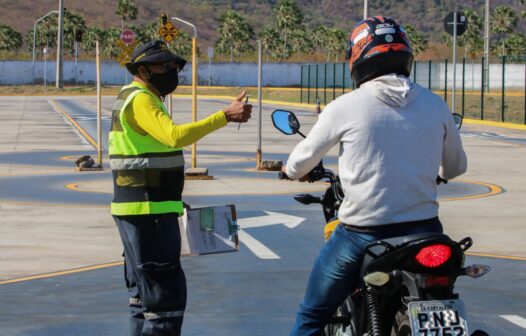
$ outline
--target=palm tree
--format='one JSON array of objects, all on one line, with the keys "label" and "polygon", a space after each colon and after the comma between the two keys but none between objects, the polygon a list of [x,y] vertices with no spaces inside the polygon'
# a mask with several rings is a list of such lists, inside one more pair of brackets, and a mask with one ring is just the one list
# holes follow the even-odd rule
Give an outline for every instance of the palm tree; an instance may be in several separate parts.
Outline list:
[{"label": "palm tree", "polygon": [[465,48],[465,54],[470,56],[473,60],[478,54],[482,52],[483,48],[483,44],[482,31],[484,22],[481,16],[475,11],[469,9],[465,11],[465,15],[467,19],[468,25],[466,32],[461,36],[459,38],[462,42]]},{"label": "palm tree", "polygon": [[119,0],[117,5],[117,9],[115,13],[121,17],[122,29],[126,28],[125,27],[125,22],[128,20],[133,20],[137,19],[138,11],[138,9],[134,3],[133,0]]},{"label": "palm tree", "polygon": [[269,56],[273,59],[278,58],[277,49],[278,51],[278,45],[283,45],[283,42],[280,37],[278,31],[274,28],[270,26],[265,26],[260,34],[260,37],[262,45],[263,52],[265,52],[267,57],[268,62]]},{"label": "palm tree", "polygon": [[[189,59],[192,54],[192,39],[190,35],[186,32],[180,31],[173,41],[168,45],[170,50],[176,54],[184,58]],[[198,47],[197,54],[200,55],[200,51]]]},{"label": "palm tree", "polygon": [[22,37],[20,33],[11,27],[7,25],[0,23],[0,50],[2,50],[4,55],[3,54],[4,61],[8,51],[13,51],[20,48],[22,44]]},{"label": "palm tree", "polygon": [[291,52],[297,54],[298,58],[298,62],[300,61],[301,53],[311,53],[314,49],[313,43],[309,38],[308,34],[305,28],[303,26],[302,29],[298,29],[293,31],[289,36],[290,46]]},{"label": "palm tree", "polygon": [[508,36],[508,37],[505,42],[506,47],[509,52],[509,55],[513,57],[520,57],[525,55],[526,53],[526,37],[521,33],[513,33]]},{"label": "palm tree", "polygon": [[504,56],[506,54],[505,41],[508,34],[512,33],[517,24],[517,17],[515,13],[512,8],[504,5],[500,5],[495,7],[490,19],[490,26],[492,31],[500,37],[501,45],[502,47],[501,52],[501,56]]},{"label": "palm tree", "polygon": [[245,52],[253,50],[253,46],[249,43],[254,37],[254,33],[253,29],[243,16],[242,16],[237,12],[232,10],[228,10],[220,17],[219,38],[216,44],[216,50],[220,53],[225,54],[230,53],[230,60],[232,63],[234,55],[238,56]]},{"label": "palm tree", "polygon": [[416,30],[413,26],[409,25],[405,25],[404,28],[407,36],[410,41],[411,45],[415,57],[415,61],[418,57],[418,54],[425,51],[428,47],[428,43],[427,39],[423,36],[423,34]]},{"label": "palm tree", "polygon": [[340,29],[332,29],[330,32],[328,39],[327,48],[329,52],[335,55],[335,62],[338,62],[338,57],[344,50],[345,52],[347,42],[346,37],[346,35],[344,31]]},{"label": "palm tree", "polygon": [[104,30],[100,28],[96,27],[89,27],[85,32],[83,36],[83,50],[87,53],[91,55],[94,55],[95,51],[95,47],[96,41],[100,41],[98,42],[101,43],[107,39],[107,32]]},{"label": "palm tree", "polygon": [[328,28],[325,26],[321,25],[314,28],[312,34],[312,41],[315,47],[316,47],[322,52],[328,51],[327,52],[327,60],[329,60],[330,56],[330,52],[329,52],[327,47],[329,42],[329,37],[330,33]]},{"label": "palm tree", "polygon": [[273,10],[274,15],[274,19],[277,26],[282,34],[283,38],[284,50],[286,50],[288,46],[287,37],[294,31],[301,27],[303,20],[303,15],[296,1],[294,0],[279,0]]}]

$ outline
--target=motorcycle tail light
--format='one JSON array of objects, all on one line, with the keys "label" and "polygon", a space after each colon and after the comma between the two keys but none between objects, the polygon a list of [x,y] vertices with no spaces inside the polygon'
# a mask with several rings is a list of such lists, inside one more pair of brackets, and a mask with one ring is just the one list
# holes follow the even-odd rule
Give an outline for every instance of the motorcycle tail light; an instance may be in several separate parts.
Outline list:
[{"label": "motorcycle tail light", "polygon": [[423,287],[425,288],[440,287],[448,287],[450,284],[450,278],[447,276],[441,276],[437,277],[428,277],[424,279]]},{"label": "motorcycle tail light", "polygon": [[448,261],[451,257],[451,249],[448,245],[437,244],[436,245],[432,245],[422,248],[418,253],[415,258],[418,263],[424,267],[433,268],[437,267],[443,264]]}]

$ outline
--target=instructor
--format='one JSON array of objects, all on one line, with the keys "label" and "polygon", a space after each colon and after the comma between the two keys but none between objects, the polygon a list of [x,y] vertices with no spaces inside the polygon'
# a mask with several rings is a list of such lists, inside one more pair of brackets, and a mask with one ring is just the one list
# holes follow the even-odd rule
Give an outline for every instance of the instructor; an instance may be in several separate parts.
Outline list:
[{"label": "instructor", "polygon": [[179,125],[173,123],[163,104],[164,98],[176,89],[178,82],[178,74],[187,61],[170,52],[165,43],[153,40],[137,48],[126,67],[134,77],[131,84],[122,88],[113,107],[112,124],[109,136],[109,151],[114,187],[114,198],[111,204],[111,212],[118,227],[124,248],[126,285],[129,291],[131,316],[130,320],[131,336],[180,335],[186,302],[186,280],[180,262],[181,239],[177,218],[183,213],[184,206],[181,196],[184,184],[184,161],[182,148],[223,127],[229,122],[245,122],[250,118],[252,106],[242,103],[244,92],[225,109],[217,112],[198,122]]}]

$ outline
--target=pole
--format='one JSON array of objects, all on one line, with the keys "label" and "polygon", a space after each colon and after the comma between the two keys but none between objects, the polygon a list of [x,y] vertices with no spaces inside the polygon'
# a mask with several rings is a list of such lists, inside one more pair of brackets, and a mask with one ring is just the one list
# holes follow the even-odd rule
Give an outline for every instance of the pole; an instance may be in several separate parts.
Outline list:
[{"label": "pole", "polygon": [[444,98],[447,103],[447,75],[448,63],[448,59],[446,59],[445,62],[445,85]]},{"label": "pole", "polygon": [[345,94],[345,63],[346,62],[342,63],[342,94]]},{"label": "pole", "polygon": [[428,62],[428,89],[431,90],[431,78],[432,66],[432,62],[430,59]]},{"label": "pole", "polygon": [[308,84],[307,93],[307,103],[310,104],[310,94],[311,88],[310,84],[311,66],[309,63],[308,68],[308,76],[307,80]]},{"label": "pole", "polygon": [[336,88],[336,63],[333,63],[333,101],[336,97],[336,90],[335,92]]},{"label": "pole", "polygon": [[456,8],[454,12],[453,34],[453,80],[452,99],[451,112],[455,114],[456,87],[456,68],[457,36],[457,18],[458,12],[457,14]]},{"label": "pole", "polygon": [[363,17],[364,19],[368,18],[369,14],[368,15],[369,10],[368,5],[368,0],[364,0],[364,17]]},{"label": "pole", "polygon": [[32,58],[32,67],[33,83],[34,81],[34,72],[36,53],[36,42],[37,28],[37,24],[50,15],[56,13],[58,14],[58,11],[50,11],[48,13],[37,20],[36,20],[34,24],[33,35],[33,39]]},{"label": "pole", "polygon": [[316,82],[315,93],[316,99],[317,101],[319,97],[318,92],[318,78],[319,70],[319,66],[320,65],[316,64],[316,73],[315,78]]},{"label": "pole", "polygon": [[102,168],[102,139],[101,120],[102,115],[101,92],[101,87],[100,64],[100,55],[99,42],[97,39],[96,44],[96,66],[97,88],[97,145],[98,159],[99,167]]},{"label": "pole", "polygon": [[258,146],[256,156],[256,169],[260,169],[262,160],[262,43],[260,39],[258,42]]},{"label": "pole", "polygon": [[413,64],[413,82],[416,83],[417,66],[417,64],[416,60]]},{"label": "pole", "polygon": [[485,57],[482,57],[481,68],[481,107],[480,120],[484,120],[484,89],[485,69]]},{"label": "pole", "polygon": [[171,119],[173,119],[173,100],[171,92],[168,96],[168,111]]},{"label": "pole", "polygon": [[501,107],[501,121],[504,122],[505,120],[505,71],[506,55],[502,56],[502,88]]},{"label": "pole", "polygon": [[[197,46],[196,35],[192,40],[192,122],[196,123],[197,119]],[[197,144],[194,142],[192,145],[192,168],[197,168],[197,160],[196,156],[197,148]]]},{"label": "pole", "polygon": [[324,66],[324,105],[328,104],[327,103],[327,63],[325,63]]},{"label": "pole", "polygon": [[44,54],[45,59],[44,62],[44,86],[47,86],[47,58],[48,46],[46,42],[46,48]]},{"label": "pole", "polygon": [[524,95],[525,99],[524,97],[524,123],[526,126],[526,63],[525,65],[525,77],[524,75],[525,81],[524,86],[525,90]]},{"label": "pole", "polygon": [[302,64],[300,67],[300,103],[303,103],[303,70],[304,66]]},{"label": "pole", "polygon": [[63,41],[64,19],[64,9],[63,0],[59,0],[59,12],[57,44],[57,48],[56,75],[56,88],[62,89],[63,85],[62,80],[63,82]]},{"label": "pole", "polygon": [[465,110],[465,70],[466,60],[464,56],[463,60],[462,69],[462,116],[464,116]]},{"label": "pole", "polygon": [[75,84],[77,84],[77,80],[78,66],[78,42],[76,41],[74,42],[75,50]]},{"label": "pole", "polygon": [[483,82],[483,87],[485,84],[485,88],[489,93],[489,53],[490,45],[489,47],[490,42],[489,38],[490,30],[490,23],[489,25],[490,17],[490,7],[489,0],[485,0],[485,21],[484,44],[484,64],[483,66],[485,70],[485,76]]},{"label": "pole", "polygon": [[[195,25],[185,20],[181,19],[177,17],[172,17],[171,20],[176,20],[191,27],[194,32],[194,36],[192,39],[192,121],[195,122],[197,121],[197,31]],[[197,151],[197,144],[193,142],[192,147],[192,168],[197,168],[197,161],[196,157]]]}]

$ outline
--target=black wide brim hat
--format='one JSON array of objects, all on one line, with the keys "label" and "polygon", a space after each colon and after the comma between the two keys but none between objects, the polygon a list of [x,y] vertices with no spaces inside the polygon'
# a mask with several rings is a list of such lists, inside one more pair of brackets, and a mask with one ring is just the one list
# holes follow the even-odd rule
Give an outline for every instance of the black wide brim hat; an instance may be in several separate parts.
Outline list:
[{"label": "black wide brim hat", "polygon": [[164,63],[175,62],[179,66],[179,70],[182,70],[186,63],[186,60],[170,51],[164,42],[158,40],[148,42],[136,48],[131,58],[131,62],[126,64],[127,70],[133,75],[137,75],[137,70],[140,65],[149,64]]}]

